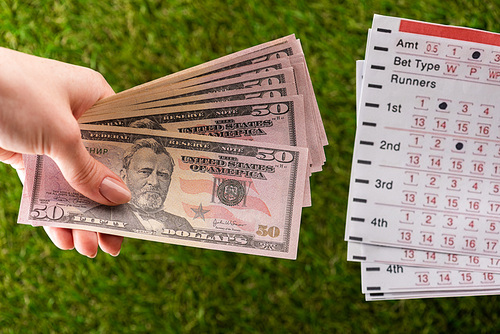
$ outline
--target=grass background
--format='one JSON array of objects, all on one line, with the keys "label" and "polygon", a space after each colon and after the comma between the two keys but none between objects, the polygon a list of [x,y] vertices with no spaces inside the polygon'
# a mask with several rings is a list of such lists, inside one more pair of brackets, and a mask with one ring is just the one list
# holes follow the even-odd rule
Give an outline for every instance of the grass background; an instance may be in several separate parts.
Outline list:
[{"label": "grass background", "polygon": [[343,239],[351,159],[355,128],[355,60],[363,58],[367,32],[374,13],[477,28],[500,32],[500,3],[496,1],[461,0],[307,1],[181,1],[112,0],[52,1],[0,0],[0,45],[33,54],[93,68],[101,72],[117,92],[121,90],[293,32],[301,39],[330,143],[326,150],[328,160],[323,172],[312,177],[313,207],[303,210],[298,259],[291,261],[197,249],[129,239],[125,241],[121,254],[117,259],[100,252],[92,261],[73,251],[59,251],[49,240],[42,229],[16,225],[21,186],[10,166],[0,165],[0,333],[372,333],[405,332],[436,333],[451,332],[490,333],[499,331],[500,302],[497,296],[378,302],[365,302],[360,290],[360,265],[346,262],[346,245]]}]

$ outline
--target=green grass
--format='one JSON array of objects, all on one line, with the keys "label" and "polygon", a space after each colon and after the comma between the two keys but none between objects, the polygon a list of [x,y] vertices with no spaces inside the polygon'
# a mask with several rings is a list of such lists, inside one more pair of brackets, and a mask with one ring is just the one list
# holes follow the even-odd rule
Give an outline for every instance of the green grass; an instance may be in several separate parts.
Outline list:
[{"label": "green grass", "polygon": [[0,45],[37,55],[94,68],[102,73],[115,90],[119,91],[236,51],[292,33],[301,39],[330,143],[326,150],[328,160],[323,172],[312,177],[313,207],[303,210],[298,259],[291,261],[205,250],[129,239],[125,241],[120,257],[116,258],[101,253],[92,261],[72,251],[61,251],[52,245],[42,229],[15,225],[22,186],[9,166],[0,165],[0,333],[356,333],[418,332],[422,333],[467,332],[474,333],[499,331],[500,300],[497,296],[380,302],[365,302],[360,290],[360,272],[358,264],[346,262],[346,245],[343,240],[350,168],[355,128],[355,60],[363,58],[367,30],[375,13],[477,28],[500,32],[500,10],[496,1],[396,0],[374,1],[147,1],[143,0],[39,1],[0,0]]}]

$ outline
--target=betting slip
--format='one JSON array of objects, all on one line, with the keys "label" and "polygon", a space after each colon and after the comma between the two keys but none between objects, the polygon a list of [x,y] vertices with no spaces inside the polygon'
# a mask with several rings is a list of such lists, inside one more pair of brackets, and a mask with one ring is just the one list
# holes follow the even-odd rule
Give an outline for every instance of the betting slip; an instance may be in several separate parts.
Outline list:
[{"label": "betting slip", "polygon": [[351,176],[345,238],[348,243],[348,260],[362,262],[362,289],[369,300],[498,294],[500,281],[500,100],[498,93],[500,86],[500,34],[462,27],[448,26],[399,18],[375,15],[368,36],[365,60],[357,62],[357,126]]}]

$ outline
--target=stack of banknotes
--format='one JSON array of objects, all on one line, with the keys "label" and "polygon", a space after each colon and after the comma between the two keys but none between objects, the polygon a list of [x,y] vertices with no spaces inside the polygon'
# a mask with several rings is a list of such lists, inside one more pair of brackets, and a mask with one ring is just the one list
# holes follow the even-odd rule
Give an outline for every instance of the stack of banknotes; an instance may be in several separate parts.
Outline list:
[{"label": "stack of banknotes", "polygon": [[327,140],[300,41],[291,35],[244,50],[135,87],[98,102],[79,119],[82,137],[89,153],[121,177],[133,193],[130,203],[114,207],[99,205],[73,190],[64,179],[55,163],[46,156],[25,156],[26,175],[18,223],[80,229],[173,244],[290,259],[296,259],[302,207],[311,206],[309,175],[321,170],[325,160],[324,148]]}]

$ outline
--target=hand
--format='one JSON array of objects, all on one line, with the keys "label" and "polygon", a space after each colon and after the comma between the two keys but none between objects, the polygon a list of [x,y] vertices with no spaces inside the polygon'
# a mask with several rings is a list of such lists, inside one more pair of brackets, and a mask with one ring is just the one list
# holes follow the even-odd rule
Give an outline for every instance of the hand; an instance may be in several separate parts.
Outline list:
[{"label": "hand", "polygon": [[[85,148],[81,139],[77,119],[98,100],[114,94],[113,90],[99,73],[90,69],[43,58],[33,56],[0,47],[0,161],[10,164],[17,169],[20,176],[24,181],[24,170],[22,154],[44,154],[50,157],[56,162],[65,178],[73,188],[94,201],[107,205],[115,205],[128,202],[131,196],[129,190],[120,178],[106,167],[91,157]],[[62,249],[75,249],[80,253],[89,257],[95,257],[99,246],[103,251],[115,256],[119,254],[123,237],[79,230],[45,227],[46,232],[55,245]]]}]

